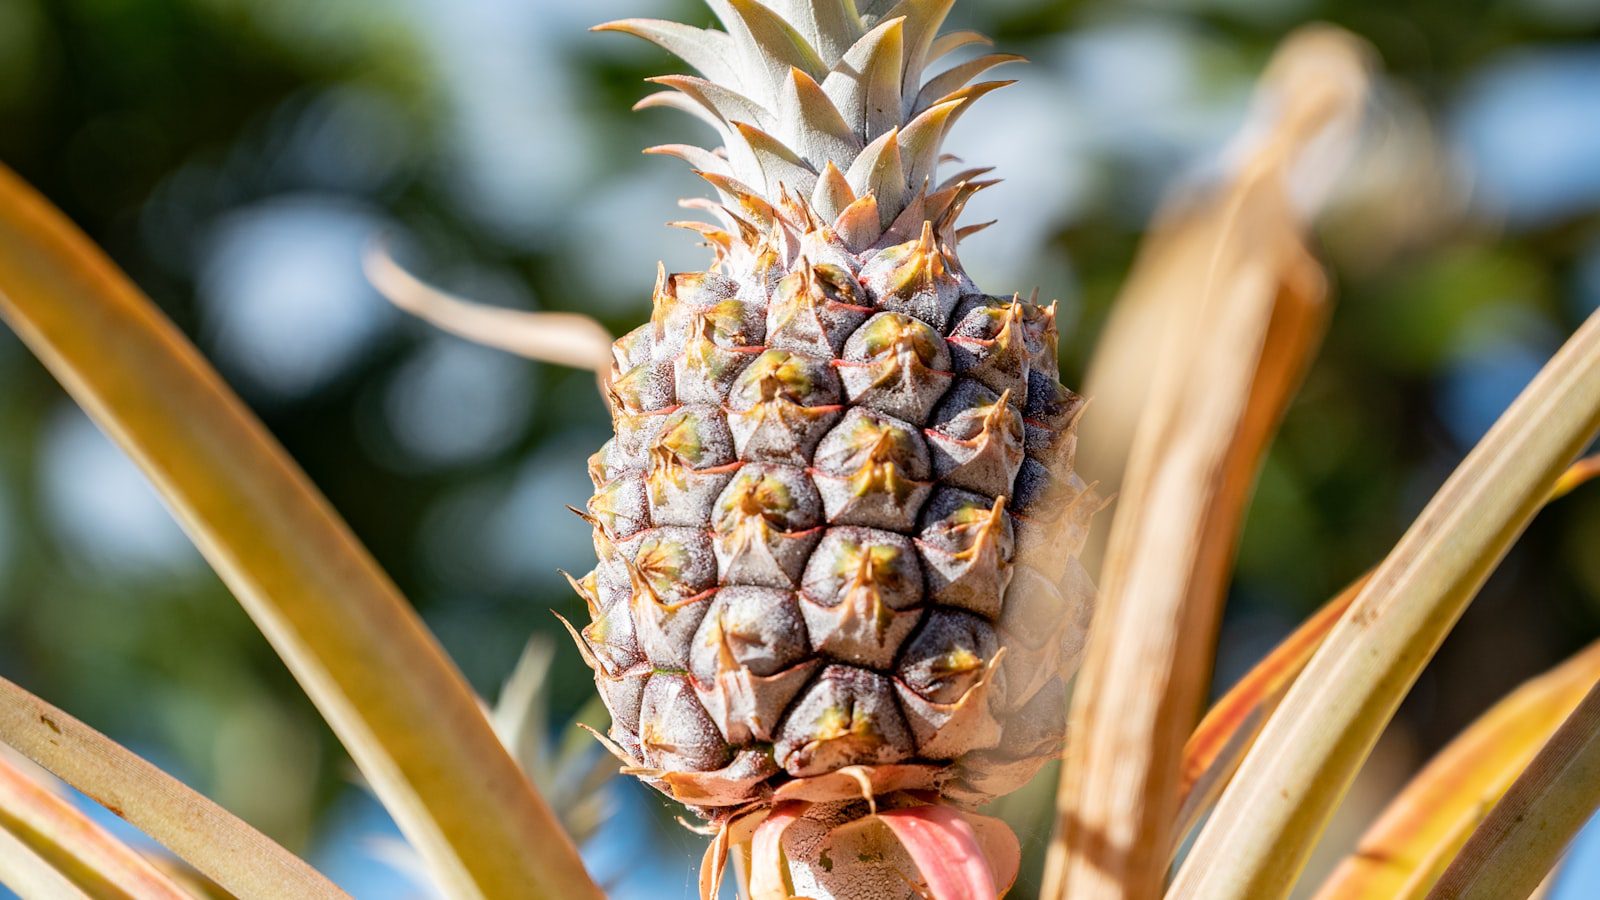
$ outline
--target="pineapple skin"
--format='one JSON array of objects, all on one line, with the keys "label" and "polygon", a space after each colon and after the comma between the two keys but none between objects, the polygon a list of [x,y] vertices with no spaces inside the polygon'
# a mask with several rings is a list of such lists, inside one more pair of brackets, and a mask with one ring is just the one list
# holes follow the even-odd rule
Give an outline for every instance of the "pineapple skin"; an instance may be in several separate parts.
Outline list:
[{"label": "pineapple skin", "polygon": [[573,632],[612,718],[608,744],[630,772],[714,823],[787,799],[837,803],[903,791],[925,791],[970,808],[1020,787],[1061,750],[1068,682],[1081,652],[1094,592],[1076,558],[1098,502],[1071,469],[1081,399],[1059,383],[1055,307],[981,292],[960,268],[958,219],[983,170],[933,182],[943,130],[989,86],[941,75],[923,86],[920,65],[960,40],[934,38],[950,3],[912,0],[878,12],[843,0],[771,4],[717,1],[726,33],[634,19],[604,27],[649,37],[696,64],[710,81],[674,76],[656,80],[672,89],[646,105],[701,106],[724,139],[724,149],[656,148],[688,160],[716,189],[719,201],[698,201],[721,225],[693,224],[717,255],[709,271],[658,275],[650,321],[616,341],[609,390],[615,435],[589,462],[595,493],[587,508],[600,563],[574,585],[587,604],[591,622]]}]

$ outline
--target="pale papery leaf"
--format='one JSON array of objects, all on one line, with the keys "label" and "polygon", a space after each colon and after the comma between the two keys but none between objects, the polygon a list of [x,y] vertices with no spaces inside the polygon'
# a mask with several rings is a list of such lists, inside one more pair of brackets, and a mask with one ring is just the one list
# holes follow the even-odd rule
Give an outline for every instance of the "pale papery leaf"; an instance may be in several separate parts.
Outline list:
[{"label": "pale papery leaf", "polygon": [[939,154],[940,146],[952,117],[963,106],[963,101],[952,101],[932,106],[915,117],[900,131],[898,139],[902,164],[905,168],[902,180],[914,190],[922,190],[931,183]]},{"label": "pale papery leaf", "polygon": [[[1215,216],[1218,195],[1225,197],[1230,186],[1226,182],[1198,194],[1185,189],[1166,200],[1111,310],[1085,376],[1085,393],[1098,403],[1093,428],[1086,429],[1081,443],[1079,468],[1085,478],[1100,482],[1107,493],[1119,491],[1138,419],[1149,400],[1153,374],[1148,352],[1178,318],[1170,307],[1186,303],[1214,251],[1210,222]],[[1310,26],[1290,34],[1269,63],[1257,88],[1251,118],[1237,136],[1229,153],[1235,163],[1224,171],[1240,174],[1263,159],[1281,163],[1288,196],[1309,191],[1295,186],[1295,178],[1307,168],[1303,159],[1313,146],[1335,155],[1348,152],[1351,141],[1349,122],[1359,121],[1370,76],[1370,50],[1353,35],[1325,26]],[[1093,535],[1088,555],[1090,571],[1096,573],[1106,534]],[[1322,211],[1319,205],[1300,205],[1295,218],[1305,220]],[[1339,167],[1324,167],[1317,176],[1328,180],[1341,174]]]},{"label": "pale papery leaf", "polygon": [[730,847],[728,829],[725,824],[717,832],[708,846],[702,859],[699,876],[698,889],[701,900],[716,900],[724,877]]},{"label": "pale papery leaf", "polygon": [[901,88],[906,108],[901,111],[909,114],[909,105],[921,80],[923,70],[928,61],[930,51],[940,29],[953,7],[955,0],[902,0],[886,14],[891,16],[902,15],[906,16],[905,35],[905,60]]},{"label": "pale papery leaf", "polygon": [[928,80],[921,88],[916,98],[913,111],[918,112],[928,109],[950,94],[962,88],[978,76],[998,66],[1027,61],[1025,57],[1010,53],[994,53],[980,56],[970,61],[958,65]]},{"label": "pale papery leaf", "polygon": [[767,196],[779,196],[785,188],[809,196],[817,181],[817,173],[792,150],[773,136],[752,125],[742,122],[735,122],[734,127],[740,138],[750,149],[762,171],[767,190]]},{"label": "pale papery leaf", "polygon": [[768,816],[764,809],[742,815],[736,815],[719,826],[702,860],[699,881],[700,900],[715,900],[722,884],[730,852],[749,843],[755,832]]},{"label": "pale papery leaf", "polygon": [[995,80],[969,85],[934,99],[934,105],[960,101],[960,105],[949,118],[947,128],[952,126],[977,100],[990,93],[1017,84],[1016,80]]},{"label": "pale papery leaf", "polygon": [[935,788],[945,773],[945,767],[940,765],[914,764],[887,764],[867,767],[853,766],[820,775],[792,779],[776,789],[773,797],[779,801],[795,800],[811,803],[848,800],[903,791],[929,790]]},{"label": "pale papery leaf", "polygon": [[737,894],[738,900],[751,900],[750,878],[751,866],[751,843],[747,841],[732,848],[731,853],[737,888]]},{"label": "pale papery leaf", "polygon": [[545,783],[552,772],[551,750],[546,734],[549,725],[547,694],[550,672],[554,659],[554,649],[550,640],[541,634],[528,641],[511,673],[506,679],[490,712],[490,718],[497,735],[510,753],[537,783]]},{"label": "pale papery leaf", "polygon": [[739,85],[740,81],[733,63],[736,50],[733,38],[724,32],[699,28],[667,20],[633,18],[614,21],[595,26],[592,30],[621,32],[648,40],[677,56],[710,80],[729,85]]},{"label": "pale papery leaf", "polygon": [[728,23],[744,60],[746,72],[766,72],[766,96],[775,99],[790,68],[798,68],[819,80],[827,74],[828,67],[804,36],[774,11],[756,0],[724,0],[738,20],[738,24]]},{"label": "pale papery leaf", "polygon": [[741,121],[752,123],[765,128],[775,126],[775,121],[759,103],[725,85],[694,76],[673,74],[647,78],[646,82],[669,87],[694,101],[703,111],[703,118],[727,138],[732,123]]},{"label": "pale papery leaf", "polygon": [[[826,221],[832,222],[857,199],[842,171],[830,160],[825,165],[811,199],[812,208]],[[876,214],[872,218],[876,223]]]},{"label": "pale papery leaf", "polygon": [[852,0],[769,0],[768,5],[797,27],[810,44],[826,59],[838,59],[863,35],[861,19]]},{"label": "pale papery leaf", "polygon": [[870,195],[874,197],[879,211],[879,225],[886,228],[893,220],[893,216],[903,209],[910,192],[905,181],[903,164],[898,141],[899,129],[891,129],[867,146],[845,173],[846,180],[858,196]]},{"label": "pale papery leaf", "polygon": [[824,92],[858,135],[867,140],[874,139],[899,122],[900,82],[903,60],[905,22],[903,17],[896,17],[879,23],[858,41],[820,82]]},{"label": "pale papery leaf", "polygon": [[875,196],[868,194],[850,203],[835,221],[835,230],[841,239],[852,252],[862,252],[873,243],[882,232],[880,210]]},{"label": "pale papery leaf", "polygon": [[944,33],[935,39],[929,50],[929,63],[934,62],[961,48],[973,45],[992,46],[994,42],[987,36],[975,31],[967,30],[958,30]]},{"label": "pale papery leaf", "polygon": [[[800,156],[805,158],[814,170],[832,166],[835,160],[851,159],[862,149],[863,143],[814,78],[799,69],[792,69],[779,98],[779,119],[785,137]],[[818,209],[820,215],[830,218],[844,207],[840,205],[830,210]]]},{"label": "pale papery leaf", "polygon": [[[1183,749],[1192,727],[1191,714],[1203,703],[1218,615],[1245,505],[1260,460],[1308,363],[1326,320],[1327,280],[1305,245],[1303,224],[1287,198],[1289,169],[1322,117],[1340,112],[1315,94],[1294,98],[1281,110],[1282,128],[1200,214],[1183,222],[1184,234],[1157,238],[1162,248],[1185,247],[1184,254],[1152,257],[1160,316],[1138,345],[1108,333],[1126,362],[1138,355],[1140,375],[1151,387],[1142,400],[1101,583],[1102,597],[1071,706],[1055,825],[1041,896],[1052,900],[1155,896],[1163,886],[1176,830]],[[1352,50],[1349,65],[1362,65]]]},{"label": "pale papery leaf", "polygon": [[[682,112],[705,124],[715,131],[725,144],[732,142],[732,133],[723,118],[712,108],[697,96],[680,91],[668,90],[645,95],[633,104],[632,111],[637,112],[653,109],[667,109]],[[740,169],[733,174],[746,176],[746,171]],[[735,142],[735,150],[740,149]],[[747,150],[743,155],[748,158]]]},{"label": "pale papery leaf", "polygon": [[1281,175],[1271,165],[1251,173],[1216,222],[1209,268],[1191,273],[1202,286],[1197,301],[1177,310],[1185,326],[1167,333],[1150,404],[1139,428],[1102,579],[1102,600],[1073,703],[1059,812],[1043,897],[1147,896],[1159,888],[1173,840],[1182,749],[1192,725],[1182,711],[1200,707],[1228,565],[1257,466],[1318,339],[1325,316],[1325,280],[1299,243],[1282,194]]},{"label": "pale papery leaf", "polygon": [[1264,88],[1230,153],[1245,160],[1282,147],[1282,134],[1294,133],[1297,149],[1287,169],[1290,196],[1302,216],[1311,217],[1323,209],[1344,177],[1357,148],[1370,91],[1375,54],[1369,45],[1353,41],[1349,32],[1327,24],[1311,24],[1299,29],[1286,40],[1285,51],[1274,55],[1262,77]]},{"label": "pale papery leaf", "polygon": [[646,148],[643,152],[649,155],[659,155],[675,157],[689,164],[692,168],[717,174],[727,177],[734,177],[728,159],[702,147],[683,144],[666,144]]},{"label": "pale papery leaf", "polygon": [[[738,227],[747,242],[757,239],[756,229],[770,227],[777,215],[776,211],[749,182],[708,172],[701,171],[696,174],[716,188],[726,205],[722,211],[729,217],[730,225]],[[760,176],[759,167],[751,156],[751,164],[755,169],[754,175]],[[736,142],[734,147],[744,147],[743,142]]]}]

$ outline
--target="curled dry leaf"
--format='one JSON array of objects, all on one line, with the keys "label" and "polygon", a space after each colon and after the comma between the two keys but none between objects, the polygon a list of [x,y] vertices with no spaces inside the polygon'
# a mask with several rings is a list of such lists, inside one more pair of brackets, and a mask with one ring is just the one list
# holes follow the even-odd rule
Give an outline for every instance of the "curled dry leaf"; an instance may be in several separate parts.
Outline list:
[{"label": "curled dry leaf", "polygon": [[749,889],[752,900],[788,900],[793,894],[793,887],[782,847],[783,834],[803,816],[810,804],[802,802],[784,802],[774,806],[764,821],[757,826],[752,836],[750,881]]},{"label": "curled dry leaf", "polygon": [[[1194,292],[1215,253],[1213,230],[1207,224],[1228,192],[1226,183],[1205,192],[1182,191],[1167,200],[1111,310],[1085,377],[1085,394],[1097,403],[1094,426],[1082,436],[1080,471],[1086,479],[1099,482],[1105,494],[1119,492],[1140,415],[1150,401],[1154,371],[1150,363],[1150,348],[1160,345],[1164,333],[1180,326],[1181,307],[1192,304]],[[1350,153],[1365,101],[1369,50],[1350,34],[1325,26],[1307,26],[1286,40],[1263,74],[1250,122],[1241,129],[1228,155],[1237,160],[1280,159],[1290,166],[1284,174],[1298,219],[1305,221],[1318,213],[1342,168],[1337,162]]]},{"label": "curled dry leaf", "polygon": [[711,842],[703,858],[700,872],[699,889],[702,900],[715,900],[724,876],[730,852],[746,845],[750,842],[756,829],[766,819],[766,810],[759,809],[747,814],[735,816],[720,823],[716,828]]},{"label": "curled dry leaf", "polygon": [[[1042,895],[1050,900],[1156,896],[1161,890],[1174,837],[1183,746],[1203,697],[1220,600],[1250,485],[1272,434],[1310,359],[1325,320],[1326,280],[1302,241],[1303,220],[1291,198],[1293,169],[1307,148],[1358,112],[1365,93],[1365,59],[1355,38],[1321,29],[1286,42],[1262,91],[1275,123],[1223,194],[1162,239],[1145,262],[1149,308],[1139,324],[1107,336],[1108,353],[1147,372],[1148,396],[1132,398],[1139,412],[1101,581],[1103,600],[1072,707],[1068,745]],[[1116,474],[1090,469],[1093,478]]]},{"label": "curled dry leaf", "polygon": [[611,366],[611,334],[594,318],[576,313],[523,311],[486,305],[457,297],[417,279],[394,260],[385,245],[378,243],[368,247],[363,259],[364,271],[375,289],[398,307],[458,337],[534,360],[593,371],[601,380],[602,392]]},{"label": "curled dry leaf", "polygon": [[774,800],[781,802],[791,800],[811,802],[828,802],[866,798],[870,803],[873,796],[909,790],[924,790],[936,788],[943,773],[943,767],[932,765],[904,764],[891,764],[871,767],[852,766],[822,775],[796,779],[783,785],[774,792]]}]

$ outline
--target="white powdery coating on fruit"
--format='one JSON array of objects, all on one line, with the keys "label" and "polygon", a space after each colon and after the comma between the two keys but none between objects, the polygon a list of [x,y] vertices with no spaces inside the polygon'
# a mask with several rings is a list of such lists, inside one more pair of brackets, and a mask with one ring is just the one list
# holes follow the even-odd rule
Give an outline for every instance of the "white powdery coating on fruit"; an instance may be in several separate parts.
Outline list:
[{"label": "white powdery coating on fruit", "polygon": [[782,842],[797,895],[812,900],[921,900],[915,885],[920,882],[914,862],[885,826],[870,824],[840,830],[840,826],[856,822],[869,812],[865,802],[816,803],[785,832]]},{"label": "white powdery coating on fruit", "polygon": [[[871,287],[803,264],[784,281],[801,314],[846,295],[858,324],[850,335],[819,340],[812,352],[743,346],[739,374],[706,381],[722,399],[657,410],[632,393],[616,411],[618,434],[595,462],[597,542],[603,560],[594,581],[607,626],[585,636],[609,671],[642,651],[660,679],[693,688],[673,694],[671,706],[635,701],[636,684],[599,679],[620,727],[668,772],[695,773],[692,793],[725,810],[746,798],[758,802],[790,778],[824,774],[845,765],[945,762],[944,795],[970,805],[1015,787],[1058,751],[1065,679],[1081,650],[1088,591],[1073,560],[1094,502],[1067,470],[1079,401],[1039,365],[1031,339],[1049,330],[1048,313],[1026,302],[973,295],[962,300],[953,337],[906,313],[885,311]],[[679,279],[657,297],[659,321],[674,320],[690,292],[711,290],[724,325],[752,322],[745,296],[718,279]],[[768,745],[783,768],[767,780],[696,766]],[[683,715],[715,735],[715,744],[662,742],[657,715]],[[688,357],[714,361],[723,348],[708,325],[700,343],[688,341],[671,365],[683,373]],[[915,276],[903,279],[907,291],[921,290],[920,240],[900,254]],[[769,308],[761,319],[771,338],[792,325]],[[977,376],[1031,387],[998,392]],[[670,792],[687,782],[662,778],[651,782]]]},{"label": "white powdery coating on fruit", "polygon": [[[618,341],[610,380],[617,437],[590,462],[599,571],[579,584],[597,619],[582,632],[625,753],[663,771],[645,780],[715,820],[742,804],[767,802],[791,781],[859,764],[883,779],[913,768],[954,803],[976,804],[1013,789],[1059,751],[1066,678],[1080,653],[1091,591],[1074,559],[1097,501],[1070,470],[1081,400],[1057,382],[1055,309],[979,292],[959,265],[960,211],[988,181],[980,168],[938,179],[939,144],[954,119],[995,84],[965,85],[1001,55],[925,80],[924,68],[959,42],[933,43],[948,3],[904,4],[886,21],[889,0],[860,0],[871,21],[846,16],[849,3],[715,4],[726,32],[634,20],[610,26],[661,42],[711,79],[658,78],[670,91],[646,102],[692,111],[717,129],[726,149],[660,148],[700,169],[717,196],[688,204],[716,221],[692,224],[718,257],[711,271],[659,276],[651,322]],[[908,875],[879,860],[850,881],[850,896],[910,897]],[[835,897],[816,878],[801,893]]]}]

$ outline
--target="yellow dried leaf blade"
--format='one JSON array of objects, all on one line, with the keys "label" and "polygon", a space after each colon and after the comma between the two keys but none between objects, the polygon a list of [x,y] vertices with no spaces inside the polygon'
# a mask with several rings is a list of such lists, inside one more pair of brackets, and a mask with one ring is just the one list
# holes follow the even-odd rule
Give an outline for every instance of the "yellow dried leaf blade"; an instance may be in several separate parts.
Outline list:
[{"label": "yellow dried leaf blade", "polygon": [[1496,803],[1427,895],[1428,900],[1490,900],[1530,896],[1540,885],[1576,835],[1600,807],[1600,687],[1591,676],[1589,690]]},{"label": "yellow dried leaf blade", "polygon": [[1266,719],[1370,577],[1370,572],[1340,592],[1279,644],[1213,705],[1185,744],[1180,789],[1181,804],[1177,833],[1180,837],[1191,828],[1202,810],[1214,800],[1234,771]]},{"label": "yellow dried leaf blade", "polygon": [[[127,821],[235,895],[243,897],[289,895],[314,899],[341,900],[347,896],[303,861],[227,811],[93,729],[9,681],[0,678],[0,743],[5,743]],[[20,836],[19,822],[49,848],[34,843],[35,851],[91,896],[122,896],[153,900],[175,900],[192,896],[64,802],[23,779],[21,773],[0,758],[0,824]],[[89,882],[116,885],[122,893],[106,893]]]},{"label": "yellow dried leaf blade", "polygon": [[22,898],[49,898],[53,900],[97,900],[92,898],[43,858],[27,843],[5,828],[0,827],[0,885],[7,887]]},{"label": "yellow dried leaf blade", "polygon": [[1566,343],[1454,473],[1376,572],[1291,688],[1240,767],[1184,863],[1167,896],[1200,899],[1281,896],[1289,890],[1333,810],[1416,677],[1472,597],[1548,496],[1561,474],[1600,428],[1600,316],[1597,312]]},{"label": "yellow dried leaf blade", "polygon": [[1355,852],[1344,860],[1320,888],[1315,900],[1361,900],[1372,896],[1408,900],[1424,896],[1492,807],[1600,677],[1600,645],[1599,641],[1559,667],[1528,682],[1496,704],[1431,760],[1388,807],[1362,838]]},{"label": "yellow dried leaf blade", "polygon": [[454,896],[599,897],[571,842],[497,740],[472,691],[398,591],[290,458],[191,345],[136,287],[60,213],[6,169],[0,168],[0,314],[92,417],[145,470],[194,541],[299,680],[445,891]]},{"label": "yellow dried leaf blade", "polygon": [[[1186,834],[1219,794],[1254,741],[1266,719],[1371,576],[1370,570],[1317,611],[1243,677],[1210,709],[1186,745],[1182,778],[1178,836]],[[1591,457],[1574,464],[1563,474],[1549,500],[1558,499],[1600,473],[1600,457]]]}]

